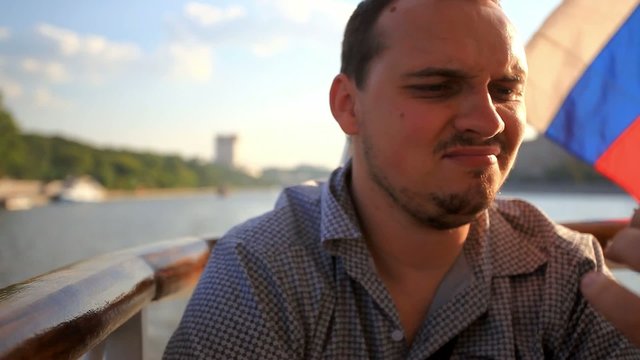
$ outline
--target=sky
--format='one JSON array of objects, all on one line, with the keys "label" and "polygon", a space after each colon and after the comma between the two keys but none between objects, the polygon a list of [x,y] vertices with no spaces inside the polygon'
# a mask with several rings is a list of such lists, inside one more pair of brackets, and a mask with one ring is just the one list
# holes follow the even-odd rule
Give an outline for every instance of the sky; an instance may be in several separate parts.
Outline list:
[{"label": "sky", "polygon": [[[307,164],[334,168],[339,162],[345,139],[328,109],[328,87],[339,69],[340,44],[345,22],[357,4],[358,0],[215,0],[211,1],[157,0],[22,0],[18,1],[0,0],[0,94],[23,132],[63,136],[95,146],[145,151],[209,160],[213,158],[215,135],[238,134],[236,163],[250,171],[272,166],[285,167]],[[525,42],[561,0],[502,0],[502,7],[518,28]]]}]

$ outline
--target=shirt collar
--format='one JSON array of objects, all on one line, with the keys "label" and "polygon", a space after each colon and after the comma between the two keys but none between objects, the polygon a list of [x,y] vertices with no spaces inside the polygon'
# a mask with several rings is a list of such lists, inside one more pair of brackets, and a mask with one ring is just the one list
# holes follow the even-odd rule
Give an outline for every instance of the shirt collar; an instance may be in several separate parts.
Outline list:
[{"label": "shirt collar", "polygon": [[332,174],[328,182],[322,187],[321,204],[320,239],[325,244],[328,240],[350,239],[362,239],[363,237],[351,197],[349,188],[351,173],[351,162],[349,161],[342,167],[335,170]]}]

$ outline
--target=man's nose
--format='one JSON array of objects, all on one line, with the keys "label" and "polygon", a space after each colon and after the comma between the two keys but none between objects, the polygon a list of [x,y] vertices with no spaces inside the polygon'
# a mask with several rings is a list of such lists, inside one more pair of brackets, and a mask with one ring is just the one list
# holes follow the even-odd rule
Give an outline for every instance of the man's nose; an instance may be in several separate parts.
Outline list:
[{"label": "man's nose", "polygon": [[463,133],[473,133],[484,139],[489,139],[504,131],[505,124],[501,116],[497,111],[492,98],[488,92],[484,92],[470,97],[464,100],[459,113],[454,122],[456,130]]}]

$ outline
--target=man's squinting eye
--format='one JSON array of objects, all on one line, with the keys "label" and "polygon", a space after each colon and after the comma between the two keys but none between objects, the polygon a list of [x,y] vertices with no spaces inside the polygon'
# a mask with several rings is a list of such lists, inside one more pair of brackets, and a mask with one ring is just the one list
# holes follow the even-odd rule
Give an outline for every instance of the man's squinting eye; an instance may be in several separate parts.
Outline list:
[{"label": "man's squinting eye", "polygon": [[509,84],[505,85],[499,84],[494,84],[489,86],[489,90],[491,95],[494,100],[501,101],[516,101],[522,99],[522,89],[521,85],[517,84]]},{"label": "man's squinting eye", "polygon": [[447,81],[442,82],[417,84],[413,84],[405,86],[405,90],[406,89],[415,96],[419,98],[435,99],[442,98],[450,97],[455,95],[459,93],[461,89],[461,85],[457,82]]}]

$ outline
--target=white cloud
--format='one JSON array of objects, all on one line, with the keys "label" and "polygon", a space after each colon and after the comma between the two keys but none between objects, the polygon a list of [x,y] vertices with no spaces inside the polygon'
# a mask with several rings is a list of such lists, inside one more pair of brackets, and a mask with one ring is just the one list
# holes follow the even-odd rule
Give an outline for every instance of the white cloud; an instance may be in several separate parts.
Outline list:
[{"label": "white cloud", "polygon": [[284,17],[292,21],[300,23],[304,23],[308,21],[312,14],[314,10],[314,1],[310,0],[275,0],[274,4]]},{"label": "white cloud", "polygon": [[58,62],[53,61],[49,62],[41,61],[31,58],[26,58],[21,61],[21,66],[24,71],[28,73],[39,75],[43,75],[49,80],[56,83],[65,82],[69,80],[69,76],[65,66]]},{"label": "white cloud", "polygon": [[177,79],[188,80],[199,82],[205,82],[212,78],[213,72],[213,50],[209,45],[195,43],[193,44],[183,44],[175,43],[169,46],[169,53],[173,61],[172,76]]},{"label": "white cloud", "polygon": [[4,97],[9,99],[13,99],[21,97],[23,93],[23,89],[21,85],[17,82],[7,77],[0,73],[0,94]]},{"label": "white cloud", "polygon": [[101,36],[95,35],[81,35],[70,30],[61,28],[47,24],[40,24],[36,30],[41,36],[54,41],[57,45],[61,53],[66,56],[74,56],[83,55],[98,58],[108,62],[124,62],[138,59],[141,55],[141,51],[139,47],[134,44],[113,42]]},{"label": "white cloud", "polygon": [[11,36],[10,30],[8,28],[4,27],[0,27],[0,41],[6,40],[10,38]]},{"label": "white cloud", "polygon": [[252,45],[252,50],[255,55],[259,57],[268,57],[272,56],[277,53],[282,51],[288,46],[289,42],[288,38],[281,36],[283,37],[275,37],[271,39],[264,42],[258,43]]},{"label": "white cloud", "polygon": [[79,52],[80,48],[80,36],[74,32],[46,24],[42,24],[37,27],[37,31],[39,34],[56,42],[61,52],[65,55],[74,55]]},{"label": "white cloud", "polygon": [[337,0],[327,0],[318,2],[318,10],[321,14],[330,18],[340,25],[340,26],[344,26],[355,9],[356,5],[355,4]]},{"label": "white cloud", "polygon": [[16,98],[22,96],[22,87],[20,84],[6,76],[3,72],[3,69],[7,62],[4,57],[0,57],[0,95],[4,98]]},{"label": "white cloud", "polygon": [[185,14],[188,18],[202,26],[209,26],[243,17],[247,14],[244,8],[240,6],[231,6],[224,9],[207,4],[198,2],[188,2],[184,9]]},{"label": "white cloud", "polygon": [[44,87],[37,87],[34,92],[34,97],[35,105],[39,107],[48,108],[67,108],[71,105],[69,102],[56,96],[48,89]]},{"label": "white cloud", "polygon": [[40,67],[40,62],[34,59],[30,58],[24,58],[26,59],[22,60],[21,65],[23,69],[24,70],[30,73],[36,73],[40,70],[41,66]]},{"label": "white cloud", "polygon": [[316,15],[321,15],[337,22],[341,24],[345,24],[348,18],[355,8],[355,5],[341,0],[324,0],[320,1],[316,0],[263,0],[263,2],[271,3],[279,11],[282,16],[291,21],[298,23],[308,23],[312,17]]}]

